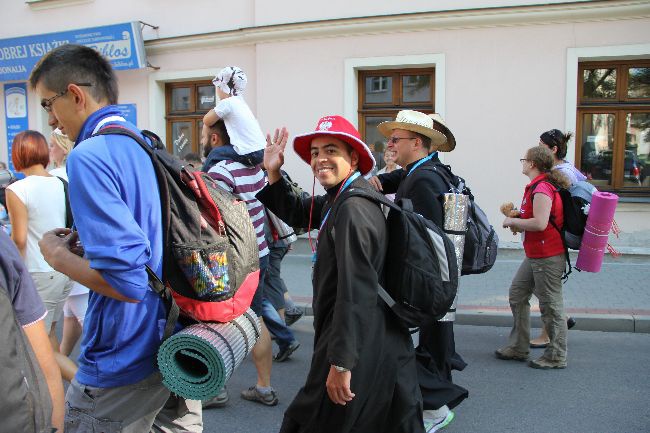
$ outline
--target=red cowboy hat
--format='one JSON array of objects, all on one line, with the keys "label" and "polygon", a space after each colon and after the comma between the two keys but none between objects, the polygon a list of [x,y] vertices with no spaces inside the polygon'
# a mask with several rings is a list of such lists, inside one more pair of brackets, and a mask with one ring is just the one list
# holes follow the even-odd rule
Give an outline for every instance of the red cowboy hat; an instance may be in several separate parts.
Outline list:
[{"label": "red cowboy hat", "polygon": [[295,152],[307,163],[311,165],[311,157],[310,146],[313,139],[320,136],[333,136],[345,142],[358,152],[359,156],[359,171],[364,175],[371,171],[375,165],[375,161],[371,151],[368,147],[362,140],[356,128],[347,120],[344,117],[336,115],[322,117],[318,122],[315,131],[296,136],[293,143]]}]

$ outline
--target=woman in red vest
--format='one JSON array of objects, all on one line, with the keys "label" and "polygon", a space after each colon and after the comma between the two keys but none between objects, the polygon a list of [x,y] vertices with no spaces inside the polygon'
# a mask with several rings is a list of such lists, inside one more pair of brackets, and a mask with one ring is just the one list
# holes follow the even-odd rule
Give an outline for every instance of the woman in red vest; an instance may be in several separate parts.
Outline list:
[{"label": "woman in red vest", "polygon": [[557,186],[568,187],[570,181],[558,170],[553,170],[553,154],[546,146],[536,146],[527,150],[525,157],[521,159],[522,171],[530,180],[524,191],[520,218],[505,218],[503,226],[523,233],[523,244],[526,257],[520,266],[512,281],[509,291],[509,300],[514,320],[508,346],[497,350],[495,354],[498,359],[524,361],[528,360],[530,333],[530,299],[533,293],[538,298],[543,323],[549,335],[549,344],[540,358],[529,362],[530,367],[542,369],[566,368],[567,330],[563,303],[561,279],[565,269],[565,250],[560,233],[563,223],[563,213],[561,199],[557,191]]}]

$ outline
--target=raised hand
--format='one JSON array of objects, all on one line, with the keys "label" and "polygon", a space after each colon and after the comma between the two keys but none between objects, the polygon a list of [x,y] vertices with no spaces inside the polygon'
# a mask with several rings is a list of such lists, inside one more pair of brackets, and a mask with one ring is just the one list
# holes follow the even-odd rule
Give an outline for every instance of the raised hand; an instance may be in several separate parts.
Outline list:
[{"label": "raised hand", "polygon": [[278,180],[281,177],[280,170],[284,162],[284,152],[289,135],[286,127],[282,127],[282,129],[276,129],[273,138],[267,133],[267,145],[264,152],[264,166],[267,172],[268,177],[271,184]]}]

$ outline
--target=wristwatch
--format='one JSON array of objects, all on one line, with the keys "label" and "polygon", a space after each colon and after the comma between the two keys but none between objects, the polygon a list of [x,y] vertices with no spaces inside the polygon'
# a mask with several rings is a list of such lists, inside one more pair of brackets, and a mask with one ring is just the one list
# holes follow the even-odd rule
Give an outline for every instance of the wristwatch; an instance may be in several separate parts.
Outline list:
[{"label": "wristwatch", "polygon": [[342,373],[350,371],[350,370],[344,367],[339,366],[335,365],[332,365],[334,368],[338,373]]}]

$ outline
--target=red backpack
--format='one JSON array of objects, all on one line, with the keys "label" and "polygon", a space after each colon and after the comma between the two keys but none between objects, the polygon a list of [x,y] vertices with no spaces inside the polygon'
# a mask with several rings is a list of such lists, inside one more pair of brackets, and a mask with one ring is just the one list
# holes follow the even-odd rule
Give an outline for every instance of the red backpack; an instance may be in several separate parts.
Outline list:
[{"label": "red backpack", "polygon": [[[151,269],[147,267],[150,285],[164,300],[169,310],[164,338],[171,335],[179,315],[198,321],[219,322],[228,322],[244,313],[250,305],[259,282],[259,262],[256,235],[245,204],[221,188],[208,174],[198,171],[190,171],[179,158],[168,153],[157,136],[149,131],[142,131],[142,136],[122,126],[110,125],[101,129],[96,135],[118,134],[130,137],[140,145],[151,158],[156,175],[161,199],[163,226],[163,277],[161,281]],[[146,143],[144,136],[153,144]]]}]

